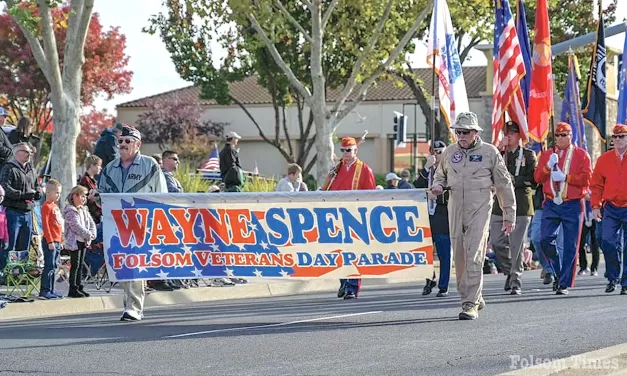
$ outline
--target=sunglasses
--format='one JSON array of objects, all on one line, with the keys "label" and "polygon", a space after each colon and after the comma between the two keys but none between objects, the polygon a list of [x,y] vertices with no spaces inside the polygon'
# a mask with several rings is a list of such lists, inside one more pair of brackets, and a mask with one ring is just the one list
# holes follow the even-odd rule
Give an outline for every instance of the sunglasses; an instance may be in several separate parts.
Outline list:
[{"label": "sunglasses", "polygon": [[31,155],[35,153],[31,152],[33,151],[21,149],[16,151],[19,152],[24,152]]},{"label": "sunglasses", "polygon": [[626,137],[627,137],[627,135],[625,134],[621,134],[619,135],[612,135],[612,138],[615,139],[622,139]]},{"label": "sunglasses", "polygon": [[567,133],[556,133],[555,136],[558,137],[567,137],[570,135]]},{"label": "sunglasses", "polygon": [[343,152],[349,153],[352,152],[353,149],[351,148],[341,148],[340,151]]},{"label": "sunglasses", "polygon": [[129,139],[118,139],[118,143],[120,144],[124,143],[129,144],[133,142],[133,140]]},{"label": "sunglasses", "polygon": [[455,133],[458,135],[467,135],[471,133],[471,131],[469,130],[461,130],[457,129],[459,130],[455,130]]},{"label": "sunglasses", "polygon": [[435,154],[439,154],[438,155],[442,154],[443,151],[441,150],[435,150]]},{"label": "sunglasses", "polygon": [[170,159],[176,162],[179,162],[179,159],[175,157],[171,157],[167,158]]}]

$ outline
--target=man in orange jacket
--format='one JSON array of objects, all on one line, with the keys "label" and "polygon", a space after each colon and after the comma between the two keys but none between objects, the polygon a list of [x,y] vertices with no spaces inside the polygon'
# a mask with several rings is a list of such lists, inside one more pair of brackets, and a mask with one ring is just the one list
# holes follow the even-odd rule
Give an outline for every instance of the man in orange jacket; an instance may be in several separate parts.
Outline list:
[{"label": "man in orange jacket", "polygon": [[[555,137],[556,148],[543,153],[534,174],[535,181],[543,186],[545,197],[542,220],[541,237],[541,244],[542,252],[549,260],[556,278],[553,287],[557,295],[568,295],[568,287],[573,287],[577,255],[583,219],[584,204],[583,199],[588,188],[591,175],[591,161],[586,151],[572,144],[572,128],[568,123],[560,122],[556,128]],[[555,242],[560,224],[565,235],[564,240],[563,254],[560,261],[560,256],[556,250]]]},{"label": "man in orange jacket", "polygon": [[606,293],[611,293],[615,291],[619,278],[621,266],[621,255],[623,267],[621,282],[621,295],[627,295],[627,159],[627,125],[617,124],[613,130],[614,150],[608,151],[601,155],[597,161],[592,177],[591,188],[592,192],[591,201],[593,212],[593,217],[600,222],[602,217],[601,246],[605,257],[606,269],[605,276],[609,282],[606,288]]},{"label": "man in orange jacket", "polygon": [[[323,191],[352,190],[375,190],[375,178],[371,168],[357,157],[357,143],[355,139],[351,137],[343,137],[341,143],[342,160],[330,171],[322,188]],[[355,299],[359,293],[361,283],[361,279],[340,279],[340,287],[337,297],[347,299]]]}]

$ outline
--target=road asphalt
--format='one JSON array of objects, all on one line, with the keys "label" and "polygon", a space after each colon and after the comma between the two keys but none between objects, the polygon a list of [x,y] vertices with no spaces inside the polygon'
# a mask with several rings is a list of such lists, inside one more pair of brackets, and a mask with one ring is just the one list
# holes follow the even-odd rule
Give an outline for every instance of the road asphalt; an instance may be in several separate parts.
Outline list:
[{"label": "road asphalt", "polygon": [[528,363],[515,359],[559,359],[627,342],[625,319],[626,296],[604,293],[605,280],[601,277],[581,277],[569,296],[557,296],[541,282],[538,271],[526,272],[522,296],[512,296],[503,292],[503,275],[486,275],[484,294],[487,304],[477,321],[459,321],[460,301],[453,287],[450,297],[421,296],[422,285],[408,284],[380,287],[366,287],[356,301],[342,301],[329,292],[277,297],[197,303],[148,308],[143,321],[132,323],[119,322],[119,312],[7,321],[0,322],[0,375],[303,375],[494,375],[515,370]]}]

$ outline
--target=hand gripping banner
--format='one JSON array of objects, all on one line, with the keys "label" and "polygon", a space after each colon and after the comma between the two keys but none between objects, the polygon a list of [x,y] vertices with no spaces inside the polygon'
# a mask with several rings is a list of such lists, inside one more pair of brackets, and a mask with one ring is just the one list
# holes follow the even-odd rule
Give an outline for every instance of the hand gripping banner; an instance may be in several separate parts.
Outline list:
[{"label": "hand gripping banner", "polygon": [[115,281],[233,277],[254,278],[348,278],[430,277],[433,272],[433,252],[425,190],[384,190],[376,191],[192,194],[102,194],[105,261],[110,280]]}]

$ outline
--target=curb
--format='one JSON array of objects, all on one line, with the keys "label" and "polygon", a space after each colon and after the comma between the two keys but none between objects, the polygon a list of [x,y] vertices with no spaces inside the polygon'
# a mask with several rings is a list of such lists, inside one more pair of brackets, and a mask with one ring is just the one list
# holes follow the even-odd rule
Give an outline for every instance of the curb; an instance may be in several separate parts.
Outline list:
[{"label": "curb", "polygon": [[[183,289],[171,292],[152,292],[146,296],[145,305],[148,308],[191,303],[252,298],[265,298],[279,296],[285,296],[316,292],[336,291],[338,287],[338,279],[319,279],[317,280],[293,280],[265,283],[251,283],[229,287],[220,287]],[[11,320],[28,319],[47,317],[96,313],[123,310],[123,301],[122,294],[104,296],[95,296],[79,299],[65,299],[46,301],[36,300],[32,303],[10,303],[5,308],[0,310],[0,322]],[[395,284],[412,283],[421,288],[424,278],[406,277],[404,278],[382,279],[364,279],[362,286],[367,287]]]},{"label": "curb", "polygon": [[[516,376],[520,375],[531,376],[546,376],[550,375],[569,376],[586,376],[600,374],[611,376],[614,375],[624,375],[627,367],[627,343],[576,355],[561,359],[549,359],[533,358],[530,356],[521,356],[516,366],[521,368],[500,375]],[[515,367],[513,360],[511,365]]]}]

